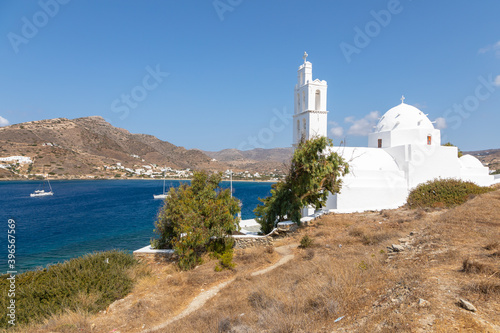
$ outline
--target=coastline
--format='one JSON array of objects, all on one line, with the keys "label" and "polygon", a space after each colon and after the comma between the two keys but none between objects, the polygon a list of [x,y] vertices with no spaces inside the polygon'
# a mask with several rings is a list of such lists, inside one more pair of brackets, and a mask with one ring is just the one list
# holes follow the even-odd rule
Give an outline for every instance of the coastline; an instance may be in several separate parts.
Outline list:
[{"label": "coastline", "polygon": [[[81,181],[86,181],[107,180],[113,181],[120,180],[135,180],[160,181],[164,178],[51,178],[37,179],[15,178],[0,178],[0,182],[13,181],[29,181],[34,182],[46,180],[57,181],[72,181],[76,180]],[[237,180],[233,179],[232,182],[251,182],[274,183],[279,182],[275,180],[247,180],[239,179]],[[172,181],[172,180],[181,181],[191,181],[193,178],[165,178],[165,180]],[[225,180],[225,179],[220,182],[230,182],[230,180]]]}]

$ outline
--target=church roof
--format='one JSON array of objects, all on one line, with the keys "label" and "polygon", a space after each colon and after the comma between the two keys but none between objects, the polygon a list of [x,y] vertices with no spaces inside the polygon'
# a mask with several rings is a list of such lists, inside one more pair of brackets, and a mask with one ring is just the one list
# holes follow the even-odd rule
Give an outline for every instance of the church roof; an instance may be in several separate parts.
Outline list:
[{"label": "church roof", "polygon": [[349,163],[351,170],[367,170],[390,171],[399,171],[399,167],[392,156],[384,150],[376,148],[358,147],[335,147],[331,149],[341,156]]},{"label": "church roof", "polygon": [[480,169],[483,168],[483,164],[475,157],[471,155],[467,154],[465,155],[464,155],[459,159],[462,167],[465,168],[476,168]]},{"label": "church roof", "polygon": [[382,132],[396,130],[421,129],[427,129],[434,130],[434,127],[432,123],[422,111],[415,107],[402,102],[401,104],[388,110],[380,119],[376,127],[375,132]]}]

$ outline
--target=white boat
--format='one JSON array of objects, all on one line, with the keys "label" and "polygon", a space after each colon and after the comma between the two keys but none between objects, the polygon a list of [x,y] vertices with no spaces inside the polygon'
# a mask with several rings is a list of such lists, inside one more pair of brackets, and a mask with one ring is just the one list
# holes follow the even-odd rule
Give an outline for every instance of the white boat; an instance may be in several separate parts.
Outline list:
[{"label": "white boat", "polygon": [[46,191],[42,189],[43,190],[35,190],[34,193],[32,193],[31,192],[30,197],[37,197],[48,196],[52,196],[53,194],[52,188],[51,187],[50,182],[47,178],[47,181],[50,191]]},{"label": "white boat", "polygon": [[154,199],[164,199],[168,197],[168,193],[165,192],[165,174],[164,172],[163,185],[163,194],[153,195]]}]

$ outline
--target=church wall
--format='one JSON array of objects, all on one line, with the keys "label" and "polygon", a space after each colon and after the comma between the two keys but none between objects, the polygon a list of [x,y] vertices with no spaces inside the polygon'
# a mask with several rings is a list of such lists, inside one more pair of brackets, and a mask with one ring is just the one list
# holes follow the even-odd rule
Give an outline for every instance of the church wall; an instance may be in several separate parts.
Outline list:
[{"label": "church wall", "polygon": [[[314,82],[309,84],[308,93],[309,97],[307,106],[307,110],[324,111],[326,111],[327,99],[327,85],[325,81],[321,81],[317,80]],[[320,108],[316,108],[316,93],[319,89],[320,93]]]},{"label": "church wall", "polygon": [[406,187],[368,187],[358,184],[361,186],[352,186],[344,188],[337,197],[337,212],[347,213],[352,212],[359,212],[369,210],[391,209],[400,207],[406,203],[408,192]]},{"label": "church wall", "polygon": [[460,168],[460,178],[465,181],[470,181],[475,183],[480,186],[490,186],[495,181],[495,177],[489,174],[489,168],[483,166],[476,168],[463,168],[465,167]]},{"label": "church wall", "polygon": [[401,146],[385,148],[384,149],[395,161],[398,166],[399,170],[405,172],[405,176],[408,172],[409,152],[409,146],[407,145],[401,145]]},{"label": "church wall", "polygon": [[327,136],[327,126],[325,125],[327,121],[327,114],[323,113],[309,113],[308,129],[309,137],[310,138],[314,137],[315,136]]},{"label": "church wall", "polygon": [[385,132],[373,133],[369,134],[368,141],[368,147],[374,148],[378,148],[378,140],[382,138],[382,148],[384,148],[391,147],[392,143],[391,142],[391,133],[387,131]]},{"label": "church wall", "polygon": [[356,168],[352,172],[343,178],[343,185],[339,195],[331,196],[328,199],[326,208],[329,210],[334,210],[338,212],[352,212],[368,210],[376,210],[397,208],[405,203],[407,198],[408,192],[405,178],[403,172],[396,170],[389,171],[387,170],[372,170]]},{"label": "church wall", "polygon": [[439,146],[441,141],[440,138],[440,130],[416,129],[412,129],[410,130],[404,130],[398,131],[396,130],[391,132],[391,146],[398,146],[406,144],[410,144],[427,145],[427,137],[431,135],[431,145],[435,146]]},{"label": "church wall", "polygon": [[419,184],[438,178],[460,178],[460,163],[458,159],[457,151],[456,147],[435,146],[417,145],[409,145],[409,185],[410,189],[415,187]]}]

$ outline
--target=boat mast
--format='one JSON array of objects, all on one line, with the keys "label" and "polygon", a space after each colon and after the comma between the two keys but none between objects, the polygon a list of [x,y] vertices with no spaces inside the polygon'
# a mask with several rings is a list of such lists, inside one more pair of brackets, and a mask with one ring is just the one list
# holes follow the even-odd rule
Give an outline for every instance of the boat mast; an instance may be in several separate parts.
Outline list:
[{"label": "boat mast", "polygon": [[165,196],[165,168],[164,166],[163,175],[163,193]]}]

